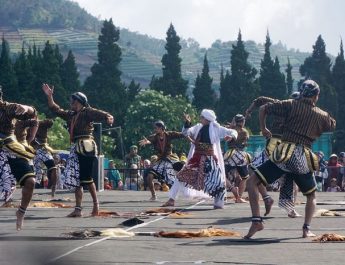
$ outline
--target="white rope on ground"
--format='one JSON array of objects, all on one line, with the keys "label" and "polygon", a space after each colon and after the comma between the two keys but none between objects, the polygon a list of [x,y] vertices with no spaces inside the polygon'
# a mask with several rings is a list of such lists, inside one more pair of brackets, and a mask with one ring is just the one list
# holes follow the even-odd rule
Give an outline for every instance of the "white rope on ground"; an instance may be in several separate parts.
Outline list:
[{"label": "white rope on ground", "polygon": [[[108,237],[105,237],[95,241],[89,243],[78,247],[71,250],[59,256],[49,260],[47,264],[52,263],[78,251],[81,249],[100,243],[114,237],[110,236],[106,236]],[[145,223],[139,224],[129,228],[125,229],[125,231],[130,231],[138,228],[143,227],[150,224],[164,219],[168,217],[169,215],[165,216],[163,216]],[[191,209],[204,202],[206,201],[204,200],[202,200],[190,206],[179,211],[180,212]]]}]

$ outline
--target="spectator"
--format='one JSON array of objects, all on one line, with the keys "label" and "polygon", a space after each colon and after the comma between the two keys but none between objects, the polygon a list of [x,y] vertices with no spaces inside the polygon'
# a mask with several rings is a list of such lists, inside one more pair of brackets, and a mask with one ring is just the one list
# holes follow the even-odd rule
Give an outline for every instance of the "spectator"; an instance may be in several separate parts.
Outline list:
[{"label": "spectator", "polygon": [[147,159],[145,159],[144,162],[143,178],[143,182],[145,192],[147,190],[148,184],[147,180],[148,174],[150,170],[151,166],[151,161]]},{"label": "spectator", "polygon": [[136,164],[132,164],[130,167],[130,172],[129,177],[126,178],[126,183],[128,191],[129,190],[140,190],[143,183],[143,179],[140,175],[139,172],[138,167]]},{"label": "spectator", "polygon": [[337,186],[341,186],[342,184],[342,176],[340,173],[341,166],[338,162],[338,157],[336,154],[332,154],[329,159],[328,166],[328,178],[326,184],[326,190],[330,187],[331,181],[334,177],[337,181]]},{"label": "spectator", "polygon": [[118,170],[116,169],[115,164],[113,160],[109,160],[107,175],[106,175],[111,185],[114,190],[118,190],[123,188],[123,184],[122,179]]},{"label": "spectator", "polygon": [[141,168],[141,156],[138,155],[138,147],[136,145],[132,145],[130,148],[130,150],[129,154],[126,155],[125,159],[126,167],[129,168],[132,164],[136,164],[138,168]]},{"label": "spectator", "polygon": [[104,189],[107,190],[112,190],[113,188],[109,181],[109,180],[106,176],[104,179]]},{"label": "spectator", "polygon": [[341,165],[340,172],[342,180],[342,184],[341,187],[344,192],[345,190],[345,152],[341,152],[339,155],[339,164]]},{"label": "spectator", "polygon": [[341,189],[337,184],[337,180],[336,178],[332,178],[330,182],[330,186],[327,188],[327,192],[340,192],[341,190]]},{"label": "spectator", "polygon": [[325,183],[326,182],[328,177],[327,162],[324,158],[324,154],[322,151],[318,151],[317,153],[319,164],[319,171],[315,171],[315,179],[317,183],[318,189],[318,191],[325,191],[324,187]]}]

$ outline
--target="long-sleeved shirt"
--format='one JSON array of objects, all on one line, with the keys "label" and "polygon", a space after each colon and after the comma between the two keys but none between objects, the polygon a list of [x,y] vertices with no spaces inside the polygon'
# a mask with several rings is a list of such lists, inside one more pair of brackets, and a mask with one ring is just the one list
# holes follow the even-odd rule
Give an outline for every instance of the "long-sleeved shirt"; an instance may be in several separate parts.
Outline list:
[{"label": "long-sleeved shirt", "polygon": [[94,129],[93,122],[106,122],[108,117],[109,113],[93,108],[89,107],[85,107],[78,112],[63,110],[59,105],[55,104],[49,107],[57,116],[65,120],[67,123],[68,128],[72,141],[81,136],[92,136]]},{"label": "long-sleeved shirt", "polygon": [[265,112],[269,115],[275,115],[284,118],[282,141],[291,142],[304,145],[310,148],[313,142],[324,132],[332,131],[335,129],[336,121],[326,112],[315,106],[311,99],[307,98],[303,98],[298,100],[285,100],[265,105]]},{"label": "long-sleeved shirt", "polygon": [[26,120],[18,120],[15,125],[15,131],[14,133],[16,137],[17,141],[22,143],[26,141],[27,139],[28,132],[28,128],[30,128],[38,126],[38,121],[35,119],[30,119]]},{"label": "long-sleeved shirt", "polygon": [[0,99],[0,138],[1,138],[13,135],[15,130],[15,126],[16,120],[25,120],[33,118],[36,116],[36,110],[32,113],[16,114],[16,112],[21,106],[20,104],[5,102],[7,101],[1,101]]},{"label": "long-sleeved shirt", "polygon": [[172,140],[182,138],[185,136],[180,132],[170,131],[165,131],[162,137],[159,134],[155,134],[151,135],[147,138],[152,144],[159,158],[169,158],[172,154]]}]

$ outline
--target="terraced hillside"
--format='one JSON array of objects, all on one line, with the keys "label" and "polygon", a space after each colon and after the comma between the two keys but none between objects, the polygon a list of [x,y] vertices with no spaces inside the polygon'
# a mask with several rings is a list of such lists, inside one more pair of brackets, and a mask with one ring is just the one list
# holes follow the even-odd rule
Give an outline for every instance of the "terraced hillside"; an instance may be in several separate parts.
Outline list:
[{"label": "terraced hillside", "polygon": [[[19,28],[7,26],[0,26],[0,33],[9,42],[11,51],[14,55],[19,52],[24,44],[25,49],[34,44],[41,48],[48,39],[50,43],[59,45],[61,51],[65,54],[71,49],[75,55],[80,73],[81,79],[84,80],[89,74],[90,68],[97,58],[97,49],[98,33],[91,31],[71,29],[45,29]],[[161,58],[165,51],[164,47],[165,43],[163,40],[155,39],[145,35],[131,32],[126,29],[121,29],[119,44],[122,50],[122,56],[121,69],[123,73],[123,80],[127,82],[133,79],[142,84],[142,86],[147,86],[153,75],[161,75]],[[181,54],[183,76],[188,79],[191,86],[194,84],[195,77],[201,70],[204,54],[207,52],[208,59],[210,67],[210,73],[213,77],[215,86],[218,86],[220,71],[222,64],[225,69],[230,69],[230,53],[233,41],[225,42],[216,41],[209,49],[201,48],[195,42],[181,40],[182,49]],[[300,65],[309,54],[292,50],[288,50],[281,44],[272,45],[272,56],[278,56],[281,63],[282,71],[286,68],[287,59],[289,56],[293,69],[293,74],[295,81],[300,78],[298,71]],[[247,49],[250,54],[249,61],[259,70],[264,49],[263,45],[248,40],[245,44]]]}]

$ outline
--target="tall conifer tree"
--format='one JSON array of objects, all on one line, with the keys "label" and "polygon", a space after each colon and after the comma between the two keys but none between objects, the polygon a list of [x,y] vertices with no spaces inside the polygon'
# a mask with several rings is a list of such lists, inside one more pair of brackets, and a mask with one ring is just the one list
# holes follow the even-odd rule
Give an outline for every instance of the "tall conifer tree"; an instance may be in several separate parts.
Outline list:
[{"label": "tall conifer tree", "polygon": [[60,69],[60,73],[62,84],[67,94],[71,94],[72,93],[80,90],[80,86],[79,75],[75,60],[75,58],[71,50],[70,50],[66,58],[62,64]]},{"label": "tall conifer tree", "polygon": [[261,95],[270,97],[278,99],[282,99],[285,98],[287,92],[286,90],[285,79],[284,75],[280,72],[280,68],[279,61],[277,58],[274,61],[271,57],[270,50],[271,42],[270,37],[267,31],[265,46],[265,51],[263,59],[261,61],[261,65],[259,81],[261,91]]},{"label": "tall conifer tree", "polygon": [[287,67],[285,71],[286,71],[286,81],[287,93],[287,97],[288,97],[292,94],[293,88],[293,83],[294,81],[292,77],[292,66],[290,62],[290,61],[289,57],[288,60]]},{"label": "tall conifer tree", "polygon": [[209,72],[209,68],[208,63],[207,56],[205,53],[203,67],[201,75],[198,74],[195,83],[195,87],[193,92],[194,96],[194,98],[193,103],[197,110],[201,110],[205,108],[212,109],[214,109],[215,105],[216,98],[214,90],[212,88],[212,83],[213,79],[210,77]]},{"label": "tall conifer tree", "polygon": [[162,67],[163,76],[158,78],[153,78],[150,85],[151,88],[162,92],[167,95],[175,96],[179,95],[186,96],[187,86],[188,88],[188,82],[182,78],[181,67],[181,59],[179,55],[181,49],[181,45],[179,43],[180,39],[175,30],[173,25],[171,23],[167,32],[166,43],[165,47],[166,51],[161,60],[163,68]]},{"label": "tall conifer tree", "polygon": [[16,101],[20,98],[20,94],[18,90],[17,83],[17,79],[15,74],[13,65],[12,61],[10,57],[10,53],[9,46],[7,42],[3,36],[2,38],[1,52],[0,59],[0,85],[2,85],[4,94],[4,99],[10,101]]},{"label": "tall conifer tree", "polygon": [[127,108],[126,93],[126,89],[124,85],[121,81],[121,72],[119,68],[119,65],[121,61],[121,50],[117,42],[119,41],[120,35],[119,29],[114,26],[112,19],[104,21],[98,41],[98,61],[91,67],[91,76],[88,77],[85,82],[84,87],[85,92],[89,99],[91,105],[109,112],[115,116],[118,125],[123,125],[123,118]]},{"label": "tall conifer tree", "polygon": [[319,84],[321,91],[319,102],[317,104],[322,108],[330,112],[335,117],[337,113],[337,97],[335,89],[332,85],[331,74],[331,59],[327,56],[326,51],[326,45],[321,35],[319,35],[313,48],[313,52],[311,56],[307,57],[304,62],[300,67],[300,72],[302,76],[306,79],[310,78],[314,80]]}]

